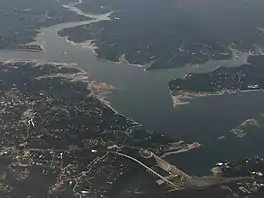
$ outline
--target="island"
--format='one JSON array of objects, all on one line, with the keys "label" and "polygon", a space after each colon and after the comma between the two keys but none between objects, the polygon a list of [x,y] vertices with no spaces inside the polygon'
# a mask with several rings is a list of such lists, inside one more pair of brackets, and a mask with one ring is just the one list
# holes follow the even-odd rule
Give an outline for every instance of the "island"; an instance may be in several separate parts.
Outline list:
[{"label": "island", "polygon": [[225,67],[220,67],[211,72],[207,73],[197,74],[199,73],[190,73],[186,74],[184,78],[179,78],[169,81],[168,85],[173,101],[174,105],[184,104],[188,104],[191,98],[196,97],[202,97],[212,95],[219,95],[225,93],[244,91],[256,91],[264,89],[264,55],[252,55],[248,57],[247,63],[237,67],[233,67],[229,68]]},{"label": "island", "polygon": [[15,49],[13,50],[22,51],[29,51],[38,52],[43,50],[42,46],[41,46],[37,44],[28,44],[24,45],[21,45],[19,46]]},{"label": "island", "polygon": [[[264,15],[261,9],[264,5],[264,2],[258,1],[233,1],[225,0],[218,2],[205,0],[196,2],[190,0],[168,1],[165,3],[161,1],[137,0],[132,1],[124,0],[109,1],[105,0],[100,1],[94,0],[83,0],[73,5],[85,12],[98,14],[111,13],[109,20],[97,22],[65,29],[60,31],[59,35],[66,38],[70,41],[81,43],[88,41],[95,47],[94,51],[97,57],[114,62],[120,62],[120,57],[124,57],[130,64],[140,66],[148,70],[167,69],[183,67],[186,65],[206,64],[209,60],[228,60],[235,56],[239,56],[240,52],[262,53],[262,49],[264,42],[264,28],[263,19]],[[235,14],[233,8],[237,8]]]}]

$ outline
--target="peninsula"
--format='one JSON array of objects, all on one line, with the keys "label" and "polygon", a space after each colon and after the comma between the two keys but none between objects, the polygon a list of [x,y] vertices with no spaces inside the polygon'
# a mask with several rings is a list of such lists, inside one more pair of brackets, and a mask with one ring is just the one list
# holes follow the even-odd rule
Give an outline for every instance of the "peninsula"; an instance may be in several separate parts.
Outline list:
[{"label": "peninsula", "polygon": [[247,64],[236,67],[229,68],[225,67],[220,67],[211,72],[199,74],[195,73],[190,73],[186,74],[184,79],[179,78],[171,80],[168,84],[169,89],[173,99],[174,105],[183,104],[187,104],[192,97],[202,97],[212,95],[218,95],[222,94],[226,92],[251,91],[262,90],[264,87],[264,56],[260,55],[253,55],[248,57]]},{"label": "peninsula", "polygon": [[[243,52],[260,53],[264,43],[263,30],[264,25],[263,20],[264,15],[261,9],[264,5],[264,2],[258,1],[231,1],[227,0],[217,1],[201,0],[203,1],[178,0],[176,4],[175,0],[170,0],[165,3],[163,1],[135,0],[134,1],[122,0],[111,1],[105,0],[100,1],[96,0],[82,0],[74,5],[84,12],[99,14],[111,12],[110,20],[93,23],[65,29],[60,31],[59,35],[77,43],[83,43],[90,40],[95,49],[95,54],[100,58],[119,63],[119,59],[122,55],[129,63],[136,65],[140,65],[147,70],[167,69],[183,67],[186,65],[206,64],[209,60],[226,60],[236,56],[235,51],[239,53]],[[237,8],[235,14],[233,8]]]}]

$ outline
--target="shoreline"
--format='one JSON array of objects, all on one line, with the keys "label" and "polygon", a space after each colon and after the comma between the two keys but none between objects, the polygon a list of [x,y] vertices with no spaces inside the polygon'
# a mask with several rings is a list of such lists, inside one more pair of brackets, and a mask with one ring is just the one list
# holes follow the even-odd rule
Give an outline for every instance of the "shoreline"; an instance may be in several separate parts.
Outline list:
[{"label": "shoreline", "polygon": [[[215,60],[211,59],[205,63],[203,64],[186,64],[180,67],[171,68],[163,69],[151,69],[151,64],[156,61],[154,60],[144,65],[140,64],[134,64],[125,59],[125,54],[120,55],[117,62],[102,58],[99,57],[98,53],[95,52],[95,49],[99,49],[98,48],[95,43],[91,44],[93,40],[89,40],[82,42],[76,42],[69,39],[69,36],[60,36],[58,33],[62,30],[68,28],[62,28],[62,29],[57,32],[57,34],[60,38],[65,38],[67,42],[76,46],[80,46],[89,49],[91,49],[93,54],[100,60],[110,62],[108,63],[121,64],[123,60],[126,65],[144,69],[142,70],[146,72],[149,71],[164,71],[168,72],[170,71],[174,71],[178,69],[191,66],[192,67],[202,67],[207,64],[211,62],[213,62],[230,61],[237,59],[245,54],[247,55],[246,59],[250,54],[250,52],[242,52],[237,49],[233,48],[232,49],[232,44],[230,44],[229,48],[232,52],[232,57],[228,59],[223,59]],[[77,7],[76,6],[82,3],[82,0],[79,0],[78,2],[66,5],[61,5],[65,8],[79,15],[91,18],[90,23],[88,20],[87,24],[90,24],[106,20],[110,21],[113,20],[109,17],[115,12],[112,11],[102,14],[86,13]],[[82,26],[80,25],[75,25],[77,26],[73,26],[73,27]],[[84,25],[86,24],[81,24]]]},{"label": "shoreline", "polygon": [[[257,89],[247,90],[227,90],[229,89],[224,90],[214,93],[195,93],[185,92],[185,94],[175,95],[174,96],[173,91],[168,88],[169,91],[172,98],[172,102],[174,107],[186,105],[190,104],[191,102],[190,100],[197,98],[205,98],[213,96],[218,96],[236,94],[242,93],[257,92],[263,92],[264,90],[264,89],[260,89],[256,90]],[[188,99],[186,100],[188,101],[184,101],[184,100]],[[179,103],[176,102],[179,101]],[[181,101],[182,99],[183,101]]]},{"label": "shoreline", "polygon": [[[91,19],[86,20],[82,21],[74,21],[56,24],[51,26],[45,27],[39,29],[38,32],[31,42],[26,44],[27,45],[34,43],[41,43],[42,40],[41,41],[41,36],[45,30],[46,29],[50,28],[54,28],[69,24],[69,27],[67,27],[66,28],[75,27],[81,25],[85,25],[87,24],[99,22],[105,20],[110,20],[112,19],[108,17],[111,16],[113,12],[108,12],[110,13],[101,14],[95,15],[97,14],[89,15]],[[88,86],[90,86],[90,80],[88,80],[88,72],[81,68],[75,63],[69,63],[49,62],[49,61],[33,59],[29,60],[17,60],[13,59],[11,60],[4,61],[7,63],[14,62],[36,63],[36,65],[38,65],[42,63],[46,63],[56,65],[61,65],[69,67],[73,67],[79,70],[81,74],[87,74]],[[108,101],[106,101],[102,98],[91,89],[90,88],[91,94],[92,92],[93,97],[97,98],[101,103],[110,109],[115,113],[120,115],[132,121],[136,126],[133,127],[136,127],[142,126],[142,125],[134,120],[130,117],[123,114],[114,109]],[[87,42],[81,43],[79,44],[69,40],[67,38],[59,36],[58,32],[64,29],[66,27],[62,27],[63,28],[58,28],[56,31],[56,35],[60,38],[64,39],[71,44],[77,46],[81,46],[88,49],[94,48],[96,46],[90,45],[84,45],[88,43]],[[20,50],[16,49],[12,50],[6,49],[2,49],[4,50],[0,50],[1,51],[7,51],[5,52],[14,51],[36,52],[36,51],[26,50]],[[73,10],[69,9],[72,5],[68,6],[66,5],[65,9],[66,8],[73,12],[77,13],[76,12],[76,10]],[[46,50],[44,45],[42,44],[41,44],[42,50],[43,51],[37,51],[38,52],[42,52]],[[96,52],[92,49],[92,50],[95,56]],[[77,14],[83,16],[82,14],[78,13]],[[78,3],[82,1],[83,0],[80,0]],[[115,64],[117,63],[113,62],[111,62]],[[104,60],[106,59],[101,59]]]},{"label": "shoreline", "polygon": [[[95,43],[91,43],[94,41],[93,39],[84,41],[85,42],[76,42],[72,40],[69,39],[69,36],[61,36],[57,34],[60,38],[64,38],[67,42],[73,45],[82,47],[91,50],[95,57],[102,61],[103,61],[115,64],[121,64],[123,63],[129,66],[135,67],[138,68],[143,69],[144,72],[160,71],[171,72],[177,71],[179,69],[192,67],[190,68],[202,68],[206,65],[212,63],[210,62],[215,62],[219,64],[222,62],[229,61],[235,61],[235,60],[243,57],[246,55],[245,60],[249,55],[250,57],[250,52],[239,53],[239,55],[235,55],[231,57],[233,58],[228,59],[224,59],[214,60],[212,59],[207,62],[203,64],[187,64],[183,66],[179,67],[170,68],[164,69],[148,69],[151,68],[152,63],[156,61],[154,60],[146,64],[134,64],[125,59],[125,54],[123,54],[118,57],[118,61],[113,61],[103,58],[99,57],[99,54],[94,50],[98,49],[98,47]],[[92,20],[89,24],[90,24],[102,21],[100,20]],[[66,29],[65,27],[61,30]],[[60,29],[58,32],[61,31]]]},{"label": "shoreline", "polygon": [[[209,61],[203,64],[187,64],[183,66],[179,67],[163,69],[149,69],[147,68],[151,68],[151,64],[156,61],[154,60],[149,63],[143,65],[139,64],[134,64],[125,59],[125,54],[120,55],[117,62],[113,61],[103,58],[99,57],[99,54],[94,50],[98,49],[98,47],[95,43],[91,43],[95,40],[91,39],[92,40],[87,40],[84,42],[76,42],[72,40],[69,39],[69,36],[61,36],[59,35],[59,31],[60,31],[68,28],[63,28],[57,32],[57,35],[61,38],[65,39],[66,42],[71,44],[75,46],[78,46],[91,50],[94,56],[98,59],[102,61],[114,64],[120,64],[124,63],[126,65],[138,68],[143,69],[144,72],[160,71],[160,72],[164,71],[165,72],[174,72],[178,70],[178,69],[187,68],[202,68],[206,65],[212,63],[210,62],[215,62],[219,64],[221,64],[221,62],[230,61],[234,61],[245,56],[245,64],[247,57],[251,55],[250,54],[249,52],[243,53],[238,53],[241,55],[236,56],[232,56],[232,58],[228,59],[213,60],[209,60]],[[97,23],[95,22],[100,22],[100,20],[91,20],[88,24]],[[219,67],[218,65],[216,68]]]},{"label": "shoreline", "polygon": [[64,74],[52,76],[50,75],[45,76],[41,76],[41,78],[60,77],[65,78],[71,81],[78,81],[85,82],[87,83],[87,87],[91,92],[91,96],[95,97],[98,100],[104,105],[110,109],[116,114],[120,115],[130,120],[135,126],[132,127],[138,127],[142,126],[142,125],[128,116],[125,115],[119,112],[111,106],[111,104],[103,98],[102,99],[99,93],[98,95],[92,86],[92,84],[98,82],[89,80],[89,77],[87,72],[81,68],[75,63],[68,63],[50,62],[46,61],[30,60],[26,61],[22,60],[18,61],[13,59],[12,60],[4,61],[0,61],[1,64],[1,62],[5,64],[12,63],[19,63],[17,62],[24,63],[34,63],[36,67],[37,66],[44,64],[43,63],[52,65],[57,66],[68,68],[73,68],[77,70],[78,70],[78,72],[73,74],[68,74],[62,75]]},{"label": "shoreline", "polygon": [[186,148],[182,148],[177,150],[173,150],[166,152],[161,155],[162,158],[165,158],[172,155],[176,155],[182,153],[189,152],[195,149],[201,148],[203,145],[197,142],[192,142],[194,143],[188,144],[187,143]]},{"label": "shoreline", "polygon": [[[9,49],[5,51],[19,51],[32,52],[43,52],[44,50],[43,49],[39,50],[35,49],[19,49],[15,48],[17,49]],[[2,50],[0,51],[4,51],[6,50]]]}]

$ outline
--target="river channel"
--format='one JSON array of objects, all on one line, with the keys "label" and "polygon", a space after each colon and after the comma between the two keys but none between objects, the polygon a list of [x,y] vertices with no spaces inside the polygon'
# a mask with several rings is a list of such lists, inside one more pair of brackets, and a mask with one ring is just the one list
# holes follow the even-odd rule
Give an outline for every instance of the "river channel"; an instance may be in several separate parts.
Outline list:
[{"label": "river channel", "polygon": [[[27,61],[32,60],[65,63],[75,63],[81,68],[87,72],[91,80],[98,82],[104,82],[116,87],[109,96],[109,100],[111,104],[116,110],[142,124],[145,128],[159,131],[176,139],[181,139],[187,141],[197,141],[205,145],[196,151],[180,155],[170,157],[170,160],[186,170],[194,174],[199,174],[208,173],[209,168],[219,160],[230,159],[235,159],[253,154],[263,154],[263,144],[258,139],[245,141],[236,138],[219,141],[216,138],[230,133],[230,130],[246,119],[259,116],[264,109],[263,96],[264,98],[264,92],[253,92],[209,97],[205,98],[193,99],[189,105],[181,106],[174,108],[167,88],[167,84],[170,79],[177,77],[182,77],[189,72],[206,72],[211,71],[219,66],[228,66],[226,67],[238,66],[246,61],[246,55],[243,54],[236,58],[226,61],[211,61],[204,65],[196,66],[187,66],[179,69],[150,71],[144,71],[142,68],[130,65],[123,61],[117,64],[98,59],[93,53],[92,48],[84,44],[73,44],[62,38],[57,35],[57,31],[67,28],[107,19],[107,15],[99,16],[93,16],[96,20],[88,21],[65,23],[47,28],[41,29],[36,39],[43,47],[45,51],[39,52],[17,51],[0,51],[0,61],[13,60],[18,60]],[[197,166],[192,165],[194,160]]]}]

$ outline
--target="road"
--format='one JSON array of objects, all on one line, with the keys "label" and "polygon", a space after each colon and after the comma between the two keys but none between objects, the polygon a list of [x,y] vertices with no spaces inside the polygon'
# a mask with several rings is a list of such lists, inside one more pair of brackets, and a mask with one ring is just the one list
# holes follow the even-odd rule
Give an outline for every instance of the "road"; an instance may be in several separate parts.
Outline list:
[{"label": "road", "polygon": [[[169,163],[165,160],[153,153],[153,152],[149,151],[151,155],[150,156],[154,158],[158,167],[163,170],[167,172],[168,174],[167,176],[163,176],[146,165],[142,162],[135,158],[129,155],[122,153],[117,150],[117,151],[108,150],[104,150],[103,152],[110,153],[116,155],[121,156],[135,162],[159,178],[158,183],[163,184],[161,183],[165,183],[168,185],[173,189],[172,191],[176,190],[191,189],[199,189],[212,187],[230,183],[233,182],[244,180],[251,179],[250,177],[238,177],[234,178],[214,177],[213,176],[203,177],[191,176],[176,167],[176,166]],[[75,151],[86,150],[85,148],[75,148],[73,149],[63,150],[41,149],[30,149],[30,151],[49,151],[47,152],[54,151],[67,152],[71,151]],[[165,182],[163,182],[159,181],[161,180]]]},{"label": "road", "polygon": [[115,152],[111,151],[108,153],[112,153],[116,155],[122,156],[131,160],[137,163],[152,173],[164,181],[172,187],[176,188],[178,187],[180,186],[178,186],[161,175],[153,170],[149,167],[145,165],[145,164],[138,160],[128,155],[118,152]]},{"label": "road", "polygon": [[[156,161],[158,167],[165,171],[169,173],[169,175],[167,176],[163,176],[158,173],[147,166],[142,162],[137,159],[126,154],[118,152],[110,151],[110,153],[124,157],[133,161],[137,163],[155,175],[162,180],[172,188],[172,191],[178,190],[189,189],[199,189],[208,188],[239,181],[243,180],[252,179],[249,177],[237,177],[233,178],[215,177],[211,176],[205,177],[190,176],[175,166],[170,164],[170,163],[151,152],[153,157]],[[162,184],[163,182],[158,181]]]}]

